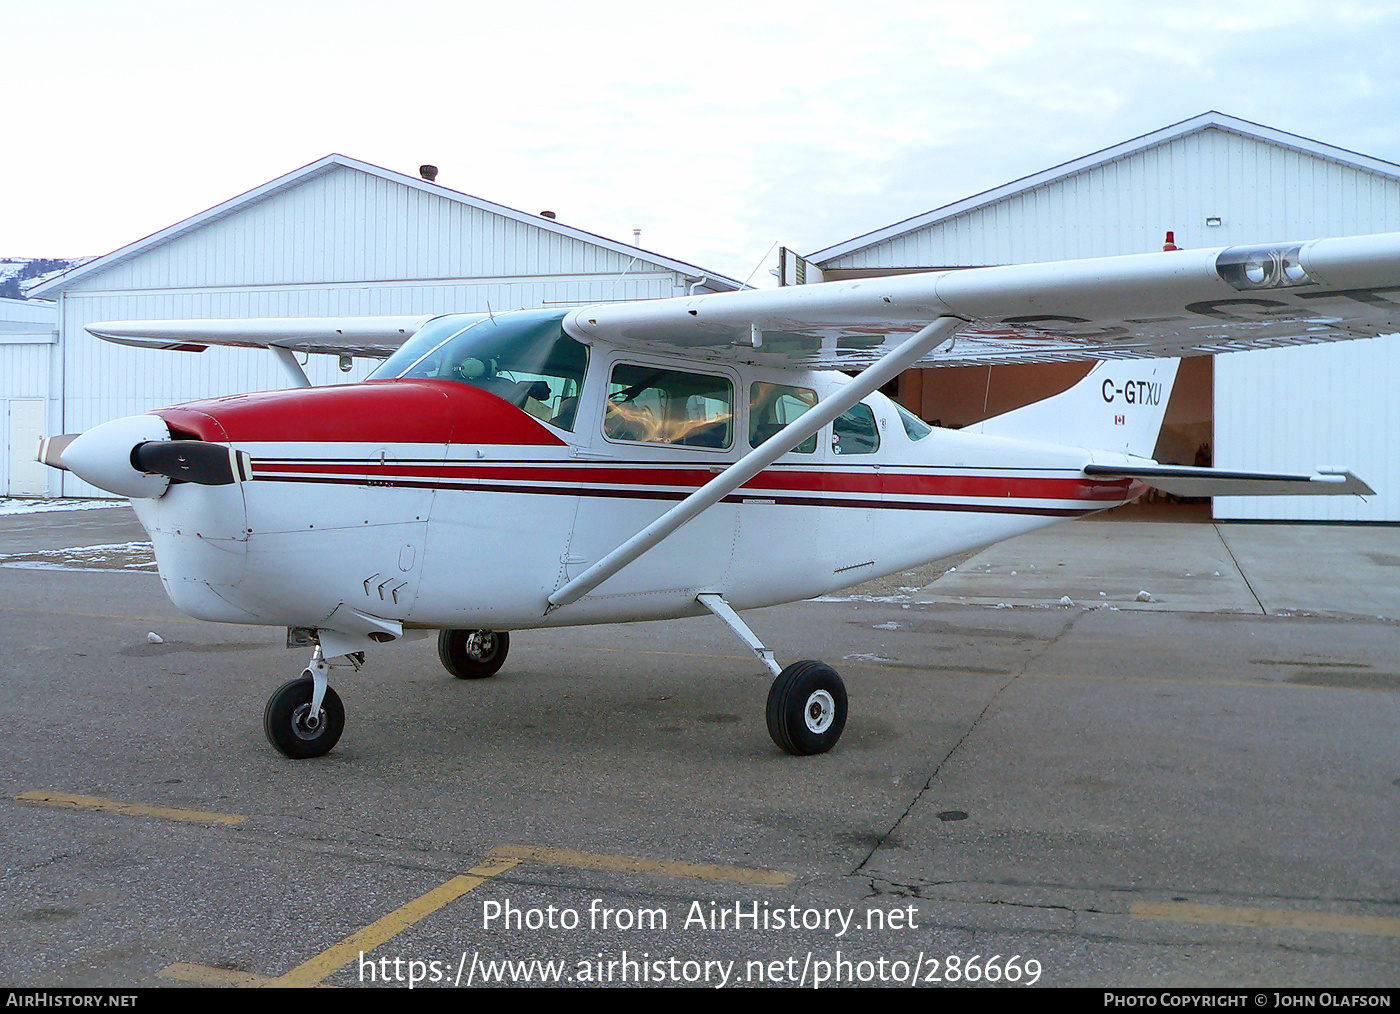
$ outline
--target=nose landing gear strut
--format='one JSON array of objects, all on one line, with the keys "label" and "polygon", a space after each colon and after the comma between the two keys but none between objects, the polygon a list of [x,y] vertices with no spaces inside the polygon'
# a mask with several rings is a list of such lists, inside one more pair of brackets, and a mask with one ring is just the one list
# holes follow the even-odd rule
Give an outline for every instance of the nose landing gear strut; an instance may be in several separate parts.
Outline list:
[{"label": "nose landing gear strut", "polygon": [[[268,740],[278,751],[293,759],[302,759],[326,755],[336,744],[344,729],[344,708],[336,691],[327,684],[331,665],[325,661],[321,648],[317,645],[310,663],[301,676],[286,683],[271,695],[264,711],[264,730]],[[358,668],[358,661],[350,655],[352,665]]]}]

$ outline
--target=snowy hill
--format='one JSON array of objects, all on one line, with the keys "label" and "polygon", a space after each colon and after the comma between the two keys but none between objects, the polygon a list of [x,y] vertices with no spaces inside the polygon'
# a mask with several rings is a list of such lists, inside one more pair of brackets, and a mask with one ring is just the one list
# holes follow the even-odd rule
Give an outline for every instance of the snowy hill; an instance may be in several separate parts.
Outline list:
[{"label": "snowy hill", "polygon": [[23,299],[30,289],[58,274],[89,261],[92,257],[64,258],[32,258],[10,257],[0,259],[0,297]]}]

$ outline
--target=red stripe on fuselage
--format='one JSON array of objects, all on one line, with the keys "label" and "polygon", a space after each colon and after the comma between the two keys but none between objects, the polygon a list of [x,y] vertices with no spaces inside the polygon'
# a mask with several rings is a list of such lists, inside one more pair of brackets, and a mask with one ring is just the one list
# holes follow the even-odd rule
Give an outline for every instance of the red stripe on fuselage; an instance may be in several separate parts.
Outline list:
[{"label": "red stripe on fuselage", "polygon": [[[1109,501],[1128,499],[1131,480],[1099,480],[1069,477],[917,474],[771,469],[750,480],[741,489],[924,496]],[[377,462],[275,462],[258,459],[254,462],[255,475],[271,478],[274,474],[356,474],[372,479],[413,478],[673,487],[692,491],[715,477],[708,469],[621,468],[603,465],[574,465],[504,466],[453,464],[381,464]]]},{"label": "red stripe on fuselage", "polygon": [[459,382],[437,380],[373,381],[359,384],[249,394],[196,402],[160,410],[156,413],[174,428],[211,441],[259,441],[463,444],[562,446],[565,442],[526,412],[491,394]]}]

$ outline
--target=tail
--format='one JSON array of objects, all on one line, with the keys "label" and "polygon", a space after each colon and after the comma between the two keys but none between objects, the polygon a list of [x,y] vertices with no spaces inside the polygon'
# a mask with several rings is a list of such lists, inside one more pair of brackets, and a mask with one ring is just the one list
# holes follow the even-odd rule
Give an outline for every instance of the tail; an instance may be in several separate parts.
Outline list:
[{"label": "tail", "polygon": [[1121,452],[1148,459],[1153,455],[1180,361],[1174,358],[1100,361],[1081,381],[1062,393],[966,427],[966,431],[1010,438]]}]

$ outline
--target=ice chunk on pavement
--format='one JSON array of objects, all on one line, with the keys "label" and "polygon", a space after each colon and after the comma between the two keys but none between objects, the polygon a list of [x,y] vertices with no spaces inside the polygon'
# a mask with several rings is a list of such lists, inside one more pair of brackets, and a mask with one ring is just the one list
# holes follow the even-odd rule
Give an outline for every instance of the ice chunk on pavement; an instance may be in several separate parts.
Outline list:
[{"label": "ice chunk on pavement", "polygon": [[1145,590],[1140,590],[1136,596],[1136,601],[1149,603],[1155,601],[1154,596],[1149,592]]},{"label": "ice chunk on pavement", "polygon": [[147,640],[149,643],[156,644],[164,643],[163,638],[155,632],[148,632],[147,636]]}]

